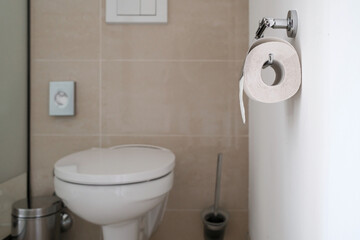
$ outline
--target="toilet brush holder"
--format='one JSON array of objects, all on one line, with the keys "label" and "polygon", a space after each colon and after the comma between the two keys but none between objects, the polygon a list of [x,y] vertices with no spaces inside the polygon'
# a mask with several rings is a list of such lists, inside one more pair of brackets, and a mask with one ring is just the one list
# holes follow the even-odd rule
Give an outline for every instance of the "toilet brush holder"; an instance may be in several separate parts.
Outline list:
[{"label": "toilet brush holder", "polygon": [[204,229],[204,239],[207,240],[223,240],[225,235],[225,232],[229,217],[229,215],[226,211],[222,210],[218,210],[216,217],[213,210],[213,206],[212,208],[207,209],[202,212],[202,218]]}]

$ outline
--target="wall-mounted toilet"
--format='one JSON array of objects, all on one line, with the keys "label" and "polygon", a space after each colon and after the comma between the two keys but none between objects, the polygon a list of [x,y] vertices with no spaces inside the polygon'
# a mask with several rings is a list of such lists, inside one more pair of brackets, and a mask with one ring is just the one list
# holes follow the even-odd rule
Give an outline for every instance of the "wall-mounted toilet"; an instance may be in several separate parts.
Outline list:
[{"label": "wall-mounted toilet", "polygon": [[68,208],[80,217],[94,224],[101,225],[103,232],[104,240],[124,239],[129,240],[148,240],[161,221],[165,208],[168,194],[173,184],[175,161],[175,155],[170,150],[160,147],[145,145],[122,145],[106,149],[96,148],[69,155],[57,161],[55,165],[55,176],[54,181],[56,194],[60,197]]}]

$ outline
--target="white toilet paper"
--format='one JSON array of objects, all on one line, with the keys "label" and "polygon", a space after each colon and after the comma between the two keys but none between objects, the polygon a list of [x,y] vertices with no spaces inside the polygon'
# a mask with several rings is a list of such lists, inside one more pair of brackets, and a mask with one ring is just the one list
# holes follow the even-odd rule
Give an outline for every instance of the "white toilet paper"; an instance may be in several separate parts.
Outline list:
[{"label": "white toilet paper", "polygon": [[[257,41],[250,47],[248,55],[246,58],[243,70],[243,74],[239,83],[239,93],[240,105],[243,121],[245,124],[245,110],[243,104],[242,91],[245,90],[245,92],[250,99],[265,103],[273,103],[283,101],[293,96],[298,90],[301,84],[301,70],[299,58],[295,49],[291,44],[283,40],[275,38],[265,38]],[[273,85],[269,86],[262,80],[261,73],[262,68],[265,62],[269,61],[269,54],[272,54],[274,60],[271,66],[274,70],[276,74],[276,79]]]}]

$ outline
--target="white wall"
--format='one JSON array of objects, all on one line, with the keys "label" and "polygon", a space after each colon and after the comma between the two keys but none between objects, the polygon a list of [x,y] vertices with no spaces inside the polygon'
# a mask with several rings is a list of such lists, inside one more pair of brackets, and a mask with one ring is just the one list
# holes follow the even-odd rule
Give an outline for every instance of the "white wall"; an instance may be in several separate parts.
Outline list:
[{"label": "white wall", "polygon": [[249,119],[250,159],[250,234],[252,240],[360,240],[360,84],[360,78],[357,74],[360,64],[360,46],[357,42],[359,38],[360,22],[357,11],[360,11],[360,4],[355,0],[296,0],[250,0],[250,39],[252,40],[259,21],[262,17],[285,17],[288,10],[297,10],[299,17],[299,31],[295,40],[287,39],[285,30],[267,30],[264,36],[277,36],[289,40],[296,48],[302,61],[302,87],[295,97],[283,103],[275,104],[262,104],[250,101]]}]

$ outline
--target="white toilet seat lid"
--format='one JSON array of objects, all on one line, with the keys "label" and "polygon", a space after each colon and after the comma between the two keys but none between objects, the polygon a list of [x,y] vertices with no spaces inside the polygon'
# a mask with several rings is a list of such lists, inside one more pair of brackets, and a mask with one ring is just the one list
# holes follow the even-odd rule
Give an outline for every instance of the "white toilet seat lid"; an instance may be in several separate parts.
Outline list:
[{"label": "white toilet seat lid", "polygon": [[164,176],[170,173],[175,168],[175,156],[173,152],[167,149],[159,147],[147,145],[122,145],[110,148],[95,148],[75,153],[67,156],[61,159],[56,162],[54,172],[56,177],[61,180],[73,183],[95,185],[114,185],[135,183],[153,180]]}]

